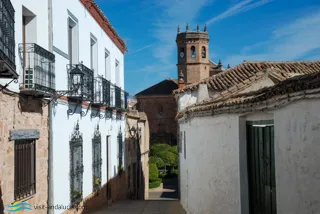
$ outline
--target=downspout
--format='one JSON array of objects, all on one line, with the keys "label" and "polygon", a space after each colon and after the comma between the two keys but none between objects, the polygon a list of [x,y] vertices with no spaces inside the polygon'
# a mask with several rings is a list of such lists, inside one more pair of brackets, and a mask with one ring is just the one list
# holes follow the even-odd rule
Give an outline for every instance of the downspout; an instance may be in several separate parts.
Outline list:
[{"label": "downspout", "polygon": [[[50,206],[54,206],[53,202],[53,163],[53,137],[52,120],[53,116],[52,115],[52,102],[50,102],[49,106],[48,104],[49,116],[49,140],[48,151],[49,149],[48,155],[49,153],[48,162],[48,207]],[[52,209],[48,208],[47,211],[48,214],[52,214],[54,210],[55,209]]]},{"label": "downspout", "polygon": [[[49,116],[49,136],[48,155],[49,153],[48,162],[48,206],[54,206],[53,189],[53,138],[53,131],[52,124],[53,126],[52,119],[53,119],[52,112],[53,102],[50,102],[48,106]],[[48,0],[48,48],[50,52],[53,52],[53,23],[52,16],[52,0]],[[47,208],[47,213],[50,214],[54,213],[54,209]]]}]

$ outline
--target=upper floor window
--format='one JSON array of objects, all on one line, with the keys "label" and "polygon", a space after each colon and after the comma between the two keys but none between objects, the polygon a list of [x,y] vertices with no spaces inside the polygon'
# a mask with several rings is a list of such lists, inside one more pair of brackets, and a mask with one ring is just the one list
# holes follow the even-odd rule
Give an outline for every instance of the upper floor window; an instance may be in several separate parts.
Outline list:
[{"label": "upper floor window", "polygon": [[118,60],[116,60],[115,65],[115,75],[116,79],[114,80],[117,82],[115,82],[118,87],[120,87],[120,65]]},{"label": "upper floor window", "polygon": [[14,14],[15,12],[13,7],[10,1],[3,1],[1,0],[0,3],[0,39],[0,60],[4,60],[15,70],[16,67],[15,62],[15,44],[14,27],[15,23],[14,21],[15,17]]},{"label": "upper floor window", "polygon": [[110,64],[111,66],[110,60],[111,56],[110,58],[110,52],[107,50],[105,50],[105,78],[110,81],[111,81],[111,77]]},{"label": "upper floor window", "polygon": [[206,49],[203,45],[202,48],[202,58],[206,58]]},{"label": "upper floor window", "polygon": [[71,64],[78,64],[79,62],[79,57],[78,59],[79,53],[78,54],[79,49],[78,42],[79,38],[78,33],[78,25],[76,21],[69,17],[68,20],[68,44],[69,62]]},{"label": "upper floor window", "polygon": [[95,76],[97,76],[98,68],[98,50],[97,39],[92,35],[91,34],[90,43],[90,50],[91,64],[91,68],[94,72]]},{"label": "upper floor window", "polygon": [[159,108],[159,114],[162,115],[163,113],[163,108],[162,104]]},{"label": "upper floor window", "polygon": [[192,46],[191,49],[191,57],[194,58],[196,57],[196,53],[195,46]]}]

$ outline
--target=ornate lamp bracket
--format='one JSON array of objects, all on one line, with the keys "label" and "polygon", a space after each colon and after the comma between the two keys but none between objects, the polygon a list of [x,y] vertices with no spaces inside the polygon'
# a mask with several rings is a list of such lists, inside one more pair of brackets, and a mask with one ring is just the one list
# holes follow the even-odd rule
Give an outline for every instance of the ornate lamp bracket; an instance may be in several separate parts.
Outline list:
[{"label": "ornate lamp bracket", "polygon": [[80,117],[85,117],[87,114],[92,104],[90,102],[89,106],[88,106],[86,111],[81,111],[80,115],[82,116]]}]

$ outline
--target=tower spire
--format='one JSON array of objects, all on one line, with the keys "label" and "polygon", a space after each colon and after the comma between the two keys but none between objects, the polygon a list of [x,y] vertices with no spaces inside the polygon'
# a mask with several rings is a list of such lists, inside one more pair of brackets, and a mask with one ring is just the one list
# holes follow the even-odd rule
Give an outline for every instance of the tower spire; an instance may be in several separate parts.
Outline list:
[{"label": "tower spire", "polygon": [[190,30],[189,29],[188,22],[186,26],[186,31]]},{"label": "tower spire", "polygon": [[180,32],[180,28],[178,24],[177,32],[179,35]]},{"label": "tower spire", "polygon": [[204,32],[207,32],[207,25],[205,23],[204,28]]},{"label": "tower spire", "polygon": [[197,32],[201,31],[200,30],[200,27],[198,23],[197,25]]}]

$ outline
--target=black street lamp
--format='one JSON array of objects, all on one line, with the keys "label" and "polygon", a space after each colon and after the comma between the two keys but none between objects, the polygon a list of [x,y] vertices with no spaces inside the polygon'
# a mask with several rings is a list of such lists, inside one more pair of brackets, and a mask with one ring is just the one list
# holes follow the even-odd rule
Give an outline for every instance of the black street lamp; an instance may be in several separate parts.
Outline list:
[{"label": "black street lamp", "polygon": [[72,91],[76,94],[74,95],[82,95],[82,91],[83,79],[84,74],[79,67],[79,65],[75,65],[77,66],[71,70],[70,73],[71,86],[70,91]]}]

